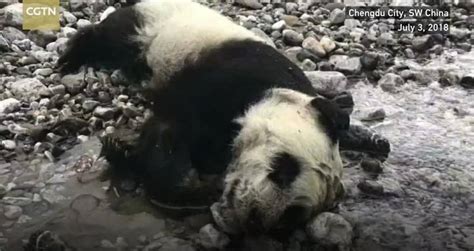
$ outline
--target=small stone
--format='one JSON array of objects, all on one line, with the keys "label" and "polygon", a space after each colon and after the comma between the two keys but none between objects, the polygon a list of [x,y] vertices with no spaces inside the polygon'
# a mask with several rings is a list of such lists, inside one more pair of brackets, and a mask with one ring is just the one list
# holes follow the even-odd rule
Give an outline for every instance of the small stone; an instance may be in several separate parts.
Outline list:
[{"label": "small stone", "polygon": [[305,71],[313,71],[315,70],[317,66],[314,62],[309,59],[304,59],[302,63],[302,69]]},{"label": "small stone", "polygon": [[89,20],[82,19],[79,19],[76,23],[77,28],[80,29],[88,26],[92,24],[91,23]]},{"label": "small stone", "polygon": [[347,84],[347,77],[343,74],[339,72],[333,71],[312,71],[308,72],[304,72],[312,84],[315,89],[324,93],[339,93],[343,92],[346,88]]},{"label": "small stone", "polygon": [[1,100],[0,103],[0,114],[5,114],[13,112],[19,109],[20,105],[20,101],[14,98],[6,98],[8,99]]},{"label": "small stone", "polygon": [[49,87],[49,88],[53,95],[64,95],[66,92],[66,87],[64,85],[58,84],[60,85],[50,86]]},{"label": "small stone", "polygon": [[463,76],[460,81],[459,84],[463,87],[467,89],[473,89],[474,87],[474,74],[468,74],[464,76]]},{"label": "small stone", "polygon": [[16,40],[23,40],[27,38],[24,32],[14,27],[4,27],[1,31],[2,36],[10,43],[11,43]]},{"label": "small stone", "polygon": [[338,247],[338,250],[348,250],[352,242],[353,234],[353,229],[351,224],[345,219],[340,215],[329,212],[325,212],[318,215],[309,222],[306,227],[306,231],[310,239],[324,246],[331,247]]},{"label": "small stone", "polygon": [[370,113],[364,118],[360,119],[363,121],[370,121],[383,120],[386,116],[385,110],[382,108],[380,108]]},{"label": "small stone", "polygon": [[104,107],[99,106],[95,108],[93,113],[95,117],[96,116],[105,119],[112,119],[114,116],[116,112],[116,111],[114,108]]},{"label": "small stone", "polygon": [[16,146],[16,142],[13,140],[3,140],[2,139],[1,144],[4,149],[11,150],[15,150],[17,145]]},{"label": "small stone", "polygon": [[382,195],[384,194],[384,190],[383,186],[375,181],[369,180],[364,180],[359,183],[358,183],[357,187],[363,192],[367,194],[374,195]]},{"label": "small stone", "polygon": [[271,28],[273,29],[271,30],[279,31],[283,30],[286,26],[286,22],[283,20],[281,20],[273,24]]},{"label": "small stone", "polygon": [[321,37],[320,43],[327,53],[329,53],[335,49],[336,47],[336,45],[334,41],[330,38],[326,36],[325,35],[322,39]]},{"label": "small stone", "polygon": [[284,29],[282,34],[283,36],[283,41],[285,44],[294,46],[301,45],[304,39],[304,36],[301,34],[293,30],[288,29]]},{"label": "small stone", "polygon": [[345,11],[340,9],[335,9],[330,13],[329,20],[331,23],[332,24],[340,24],[344,23],[346,17],[345,16]]},{"label": "small stone", "polygon": [[263,5],[257,0],[235,0],[235,4],[236,3],[245,7],[252,9],[259,9],[263,8]]},{"label": "small stone", "polygon": [[30,30],[27,35],[29,39],[37,45],[43,48],[45,48],[47,44],[48,44],[55,41],[57,38],[56,34],[53,31],[49,30]]},{"label": "small stone", "polygon": [[352,74],[359,74],[362,68],[362,65],[359,57],[351,57],[344,55],[334,55],[330,57],[329,62],[333,64],[335,68],[335,70],[351,75]]},{"label": "small stone", "polygon": [[90,112],[94,110],[100,103],[100,102],[93,100],[91,100],[87,99],[89,100],[84,100],[83,105],[82,103],[82,108],[83,108],[85,112]]},{"label": "small stone", "polygon": [[69,74],[62,77],[60,82],[63,84],[68,92],[74,95],[79,93],[80,92],[85,88],[86,84],[84,80],[84,75],[83,73],[80,73],[76,74]]},{"label": "small stone", "polygon": [[223,233],[219,231],[211,224],[206,225],[200,229],[199,234],[199,240],[200,244],[204,246],[207,249],[216,249],[223,250],[230,242],[230,240],[228,236]]},{"label": "small stone", "polygon": [[19,218],[23,213],[23,211],[21,207],[12,205],[6,205],[4,208],[4,214],[5,218],[10,219],[8,220],[13,220]]},{"label": "small stone", "polygon": [[363,170],[370,173],[382,173],[383,171],[382,163],[379,160],[370,158],[365,158],[361,161],[360,165]]},{"label": "small stone", "polygon": [[105,240],[103,240],[100,242],[100,246],[101,248],[110,249],[115,248],[114,244],[111,241],[107,240],[103,239]]},{"label": "small stone", "polygon": [[366,52],[360,59],[362,67],[365,70],[370,70],[368,71],[374,70],[377,66],[379,62],[379,58],[377,53],[370,52]]},{"label": "small stone", "polygon": [[11,84],[11,89],[10,89],[15,96],[30,100],[31,101],[38,100],[41,96],[42,93],[44,93],[48,92],[48,88],[37,79],[35,78],[26,78],[17,81]]},{"label": "small stone", "polygon": [[302,42],[302,46],[303,48],[308,50],[316,55],[316,56],[321,57],[325,57],[326,55],[326,51],[319,41],[316,39],[312,37],[308,37]]},{"label": "small stone", "polygon": [[412,40],[412,48],[417,51],[424,51],[430,48],[435,44],[431,35],[427,34],[422,36],[416,37]]},{"label": "small stone", "polygon": [[393,92],[397,89],[395,88],[404,84],[404,81],[402,77],[396,74],[392,73],[386,73],[378,82],[378,84],[382,89],[383,90],[387,92]]},{"label": "small stone", "polygon": [[63,11],[62,16],[67,23],[72,24],[77,22],[77,17],[72,14],[71,12],[67,11]]},{"label": "small stone", "polygon": [[41,76],[46,77],[52,74],[53,72],[54,71],[50,68],[42,68],[35,70],[33,73],[33,75],[37,76]]}]

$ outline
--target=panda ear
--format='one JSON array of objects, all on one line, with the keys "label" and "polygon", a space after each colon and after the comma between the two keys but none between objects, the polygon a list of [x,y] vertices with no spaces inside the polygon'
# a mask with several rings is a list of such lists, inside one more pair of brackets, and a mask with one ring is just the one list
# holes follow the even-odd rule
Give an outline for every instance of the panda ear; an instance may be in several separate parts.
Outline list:
[{"label": "panda ear", "polygon": [[348,130],[350,122],[349,114],[345,111],[334,101],[321,97],[317,97],[310,101],[312,107],[318,110],[320,114],[319,118],[324,127],[326,128],[331,138],[337,139],[340,131]]}]

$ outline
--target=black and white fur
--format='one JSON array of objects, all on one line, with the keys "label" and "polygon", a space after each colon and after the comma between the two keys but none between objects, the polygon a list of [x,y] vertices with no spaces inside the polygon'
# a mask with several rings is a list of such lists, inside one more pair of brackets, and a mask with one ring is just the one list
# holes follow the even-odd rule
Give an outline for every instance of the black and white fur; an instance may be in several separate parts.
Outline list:
[{"label": "black and white fur", "polygon": [[300,69],[277,51],[251,32],[237,25],[213,10],[188,0],[160,0],[140,3],[114,12],[100,23],[81,30],[71,39],[67,52],[58,60],[63,72],[73,71],[84,65],[108,66],[143,76],[150,74],[154,89],[154,115],[144,126],[138,148],[129,161],[111,163],[118,166],[133,163],[133,174],[141,179],[150,195],[160,201],[173,203],[182,200],[197,201],[209,196],[209,187],[191,182],[190,175],[195,169],[198,174],[225,174],[224,187],[219,200],[212,208],[214,218],[220,227],[231,233],[243,231],[266,231],[283,226],[300,223],[330,205],[342,190],[341,180],[342,164],[338,148],[338,134],[349,127],[349,118],[334,101],[318,95]]}]

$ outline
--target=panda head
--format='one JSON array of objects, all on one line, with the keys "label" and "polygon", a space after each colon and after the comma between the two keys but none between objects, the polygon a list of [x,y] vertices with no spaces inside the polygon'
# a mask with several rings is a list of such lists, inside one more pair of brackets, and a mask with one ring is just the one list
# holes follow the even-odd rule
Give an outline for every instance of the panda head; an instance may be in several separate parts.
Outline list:
[{"label": "panda head", "polygon": [[312,97],[289,89],[271,89],[260,102],[254,105],[240,118],[236,120],[242,127],[233,143],[233,157],[226,174],[224,191],[220,200],[210,208],[217,224],[226,232],[237,233],[244,231],[251,233],[260,233],[280,229],[293,227],[305,222],[309,217],[333,203],[343,190],[340,180],[342,169],[342,162],[339,154],[337,136],[339,131],[347,129],[349,125],[349,117],[333,101],[320,97]]}]

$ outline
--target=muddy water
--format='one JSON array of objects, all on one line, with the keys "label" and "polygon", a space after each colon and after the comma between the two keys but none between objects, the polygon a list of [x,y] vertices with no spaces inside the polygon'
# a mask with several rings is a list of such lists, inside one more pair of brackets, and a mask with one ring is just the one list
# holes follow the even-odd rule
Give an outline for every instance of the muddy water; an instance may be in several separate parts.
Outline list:
[{"label": "muddy water", "polygon": [[[436,82],[425,86],[409,81],[395,93],[388,93],[368,83],[358,83],[351,88],[356,104],[353,117],[359,119],[379,108],[383,108],[388,116],[383,122],[374,122],[365,124],[390,139],[392,146],[392,153],[384,164],[384,172],[377,177],[367,175],[357,166],[345,169],[345,184],[348,197],[339,205],[339,212],[354,224],[356,235],[354,250],[474,250],[474,93],[457,86],[441,88]],[[7,250],[21,250],[22,240],[37,229],[48,229],[57,233],[79,250],[101,250],[101,240],[110,240],[113,244],[118,236],[124,237],[130,246],[135,246],[139,235],[153,236],[161,232],[177,232],[183,234],[181,223],[164,218],[142,198],[123,198],[118,200],[105,191],[109,183],[99,181],[96,170],[88,170],[88,182],[78,182],[73,165],[82,155],[97,156],[101,146],[96,138],[92,139],[68,152],[56,166],[65,165],[71,176],[66,183],[48,186],[50,203],[34,203],[28,211],[31,219],[22,224],[16,223],[11,231],[3,232],[9,240]],[[433,69],[454,69],[464,72],[474,72],[474,52],[463,55],[448,56],[433,60],[429,65],[422,66],[413,62],[399,60],[414,70]],[[363,179],[375,180],[385,188],[382,195],[372,195],[361,193],[356,185]],[[455,59],[453,64],[450,57]]]},{"label": "muddy water", "polygon": [[[347,200],[341,204],[341,213],[352,221],[357,229],[358,237],[355,243],[355,249],[360,250],[474,250],[474,92],[457,86],[442,88],[436,82],[425,86],[409,81],[398,93],[388,93],[364,83],[356,84],[351,91],[356,102],[354,118],[363,118],[369,112],[381,107],[386,111],[387,117],[384,121],[368,125],[388,138],[392,145],[392,152],[385,164],[384,172],[377,178],[368,177],[356,168],[347,168],[345,175],[346,186],[349,191]],[[452,63],[444,57],[433,61],[424,67],[412,62],[404,62],[412,69],[456,69],[461,71],[474,73],[474,52],[460,56]],[[377,196],[363,195],[355,185],[362,179],[373,179],[384,186],[385,194]]]}]

